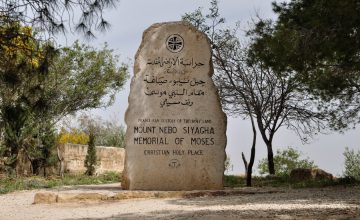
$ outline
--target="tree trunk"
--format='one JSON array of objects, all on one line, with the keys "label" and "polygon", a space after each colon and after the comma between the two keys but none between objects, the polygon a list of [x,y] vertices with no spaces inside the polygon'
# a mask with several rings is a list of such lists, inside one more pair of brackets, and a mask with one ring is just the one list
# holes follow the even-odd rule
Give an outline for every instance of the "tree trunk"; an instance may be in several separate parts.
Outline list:
[{"label": "tree trunk", "polygon": [[242,159],[244,164],[245,170],[245,176],[247,176],[248,168],[248,163],[245,156],[243,152],[242,153]]},{"label": "tree trunk", "polygon": [[60,165],[59,170],[59,175],[62,179],[64,176],[64,160],[61,149],[59,148],[61,147],[62,149],[63,150],[64,150],[64,146],[59,146],[57,146],[57,154]]},{"label": "tree trunk", "polygon": [[249,163],[247,167],[246,181],[246,185],[249,187],[253,186],[252,185],[252,169],[254,162],[255,158],[255,154],[256,138],[257,134],[255,125],[254,121],[252,117],[250,117],[252,126],[253,136],[252,146],[251,150],[250,159]]},{"label": "tree trunk", "polygon": [[64,164],[63,160],[60,160],[60,165],[59,174],[61,178],[64,178]]},{"label": "tree trunk", "polygon": [[11,156],[13,161],[10,161],[12,162],[8,164],[16,173],[16,169],[18,165],[18,156],[20,148],[17,146],[13,146],[11,147],[11,151],[10,158]]},{"label": "tree trunk", "polygon": [[[255,138],[255,139],[251,149],[250,161],[249,161],[247,173],[247,186],[252,186],[251,179],[252,181],[252,168],[254,163],[255,157],[255,147],[256,137]],[[255,133],[254,136],[257,136],[256,135]]]},{"label": "tree trunk", "polygon": [[257,119],[257,125],[263,140],[266,145],[268,156],[267,154],[268,162],[268,170],[270,175],[274,175],[275,173],[275,171],[273,159],[272,138],[274,133],[273,131],[267,135],[270,137],[267,137],[266,132],[266,130],[263,124],[260,116],[258,116]]},{"label": "tree trunk", "polygon": [[268,159],[268,166],[269,174],[271,175],[275,175],[275,168],[274,164],[273,155],[272,143],[270,142],[268,143],[267,143]]}]

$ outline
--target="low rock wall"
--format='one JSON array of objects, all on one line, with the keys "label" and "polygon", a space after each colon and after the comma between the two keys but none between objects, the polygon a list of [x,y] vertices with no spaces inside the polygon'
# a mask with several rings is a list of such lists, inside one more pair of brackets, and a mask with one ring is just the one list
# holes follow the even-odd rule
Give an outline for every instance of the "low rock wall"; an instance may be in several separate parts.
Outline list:
[{"label": "low rock wall", "polygon": [[[117,172],[122,172],[124,168],[124,161],[125,149],[122,148],[112,147],[96,146],[97,163],[96,168],[96,174],[102,174],[106,172],[112,171]],[[65,172],[75,174],[84,173],[86,169],[84,166],[85,156],[86,158],[88,146],[87,145],[69,144],[64,144],[60,149],[61,157],[63,158],[64,168]]]}]

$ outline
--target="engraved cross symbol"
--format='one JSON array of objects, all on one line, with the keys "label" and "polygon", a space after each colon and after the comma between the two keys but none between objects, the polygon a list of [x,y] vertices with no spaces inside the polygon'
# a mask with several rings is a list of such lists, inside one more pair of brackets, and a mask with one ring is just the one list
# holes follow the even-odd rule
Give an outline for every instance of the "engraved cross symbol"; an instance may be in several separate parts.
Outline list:
[{"label": "engraved cross symbol", "polygon": [[169,166],[169,167],[174,168],[178,168],[180,165],[179,161],[176,159],[172,159],[171,161],[170,159]]},{"label": "engraved cross symbol", "polygon": [[167,49],[172,52],[176,53],[182,50],[183,46],[184,46],[184,42],[182,37],[181,36],[177,34],[173,34],[168,37],[166,43]]}]

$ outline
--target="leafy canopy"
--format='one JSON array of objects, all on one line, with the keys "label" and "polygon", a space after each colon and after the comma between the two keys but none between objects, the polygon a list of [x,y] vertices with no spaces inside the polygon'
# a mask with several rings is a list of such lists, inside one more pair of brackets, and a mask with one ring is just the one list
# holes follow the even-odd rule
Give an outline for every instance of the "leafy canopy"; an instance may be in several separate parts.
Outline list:
[{"label": "leafy canopy", "polygon": [[[250,36],[257,42],[253,45],[254,53],[262,58],[269,65],[277,69],[282,69],[289,68],[298,72],[302,75],[303,80],[309,83],[318,83],[317,86],[322,89],[326,89],[335,93],[349,85],[347,79],[360,70],[360,59],[359,55],[360,47],[360,16],[359,18],[360,8],[357,0],[342,1],[332,0],[294,0],[287,3],[273,3],[273,10],[279,17],[275,22],[260,20],[255,29],[249,32]],[[326,85],[322,77],[326,77],[325,80],[329,80],[330,85]]]},{"label": "leafy canopy", "polygon": [[21,148],[31,145],[33,136],[37,134],[38,139],[47,135],[40,135],[40,124],[47,128],[46,121],[41,121],[42,114],[45,110],[44,93],[43,83],[48,73],[49,60],[53,59],[55,52],[54,48],[49,44],[44,43],[42,44],[35,40],[31,27],[22,26],[17,22],[9,20],[0,19],[6,23],[0,27],[0,34],[9,36],[5,38],[1,38],[2,44],[0,46],[0,118],[0,132],[1,142],[6,146],[3,154],[11,159],[11,164],[15,163],[17,154]]},{"label": "leafy canopy", "polygon": [[332,0],[293,0],[285,3],[273,3],[273,10],[278,15],[278,19],[274,21],[260,19],[257,23],[255,28],[248,32],[254,43],[251,48],[252,58],[261,60],[268,66],[279,72],[286,70],[295,72],[298,80],[304,84],[308,90],[325,101],[317,107],[329,112],[332,117],[330,125],[337,129],[342,129],[360,121],[360,108],[357,104],[360,100],[359,94],[360,90],[360,13],[359,1],[355,0],[344,1]]},{"label": "leafy canopy", "polygon": [[48,100],[51,107],[48,112],[59,119],[66,115],[72,114],[80,110],[110,106],[113,102],[116,94],[125,84],[127,77],[127,64],[122,64],[119,66],[119,57],[105,45],[102,49],[98,49],[82,44],[77,41],[71,47],[59,49],[59,54],[53,61],[49,69],[50,75],[45,85],[49,96]]},{"label": "leafy canopy", "polygon": [[110,25],[104,17],[104,10],[111,8],[115,8],[119,0],[49,0],[2,0],[0,3],[0,15],[11,19],[19,21],[23,24],[28,26],[32,26],[36,28],[40,31],[45,31],[50,34],[55,34],[59,32],[64,32],[68,29],[81,32],[88,37],[94,37],[94,31],[97,30],[103,31],[108,29]]},{"label": "leafy canopy", "polygon": [[[96,136],[95,143],[96,146],[104,146],[124,148],[125,144],[125,128],[117,122],[120,121],[115,119],[111,120],[105,120],[100,117],[96,117],[84,114],[82,114],[77,118],[77,122],[78,126],[74,127],[68,125],[63,127],[60,132],[58,142],[62,144],[66,143],[81,144],[87,144],[89,139],[89,134],[90,128],[94,130]],[[69,124],[74,124],[73,122]]]},{"label": "leafy canopy", "polygon": [[123,86],[127,78],[127,65],[119,63],[119,57],[105,45],[102,49],[98,49],[75,42],[71,47],[63,48],[56,48],[49,42],[37,41],[31,28],[22,26],[17,22],[6,20],[6,25],[0,27],[0,33],[8,36],[0,39],[5,43],[0,45],[0,98],[0,142],[2,155],[10,159],[8,165],[14,168],[18,165],[16,158],[20,150],[24,150],[33,163],[38,157],[37,149],[41,151],[41,158],[46,158],[51,150],[45,148],[50,146],[49,141],[54,139],[52,135],[53,126],[66,115],[73,114],[77,111],[108,106],[112,104],[116,94]]},{"label": "leafy canopy", "polygon": [[[263,60],[252,56],[252,45],[256,42],[250,41],[247,45],[238,36],[238,25],[234,28],[224,27],[225,21],[219,14],[219,9],[217,6],[217,0],[212,0],[209,14],[204,16],[199,8],[195,12],[186,14],[183,19],[191,23],[202,31],[206,33],[210,40],[212,48],[212,57],[215,71],[213,78],[216,85],[218,87],[223,109],[229,114],[251,120],[253,131],[253,143],[252,152],[255,152],[256,134],[256,125],[266,146],[268,151],[269,173],[274,174],[273,154],[272,146],[273,138],[280,127],[286,127],[295,131],[304,142],[324,128],[325,115],[314,107],[312,94],[308,94],[306,90],[292,71],[285,69],[278,71],[266,65]],[[249,168],[252,163],[254,157],[250,157]]]}]

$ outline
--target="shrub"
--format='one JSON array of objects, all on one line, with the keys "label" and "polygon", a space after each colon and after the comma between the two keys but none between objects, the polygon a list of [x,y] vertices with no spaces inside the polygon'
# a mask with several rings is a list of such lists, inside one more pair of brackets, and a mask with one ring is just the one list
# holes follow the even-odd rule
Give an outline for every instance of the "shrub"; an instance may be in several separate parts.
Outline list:
[{"label": "shrub", "polygon": [[71,128],[68,132],[66,129],[62,128],[59,134],[57,142],[60,144],[70,143],[75,144],[79,144],[86,145],[89,141],[89,137],[86,133],[75,128]]},{"label": "shrub", "polygon": [[229,156],[227,154],[226,159],[224,162],[224,167],[225,169],[224,168],[225,173],[228,173],[232,167],[231,166],[231,160]]},{"label": "shrub", "polygon": [[57,142],[60,144],[69,143],[86,145],[90,139],[88,134],[91,127],[96,134],[95,146],[104,146],[117,147],[124,148],[125,142],[125,129],[123,125],[118,124],[118,120],[104,120],[99,117],[95,117],[87,115],[82,115],[77,118],[78,127],[73,127],[69,125],[65,125],[66,128],[62,128],[59,133]]},{"label": "shrub", "polygon": [[98,132],[96,143],[97,146],[110,146],[115,147],[124,148],[125,142],[125,131],[124,127],[115,123],[107,121],[105,121],[104,123],[103,121],[103,126],[101,126]]},{"label": "shrub", "polygon": [[[281,150],[279,149],[274,156],[274,160],[276,175],[279,176],[289,176],[291,171],[292,170],[296,168],[316,168],[316,166],[313,160],[312,162],[309,158],[301,159],[300,160],[301,154],[298,150],[297,150],[291,147]],[[268,163],[267,158],[263,158],[259,163],[258,167],[259,171],[260,174],[264,174],[268,173]]]},{"label": "shrub", "polygon": [[104,120],[100,117],[95,117],[87,115],[83,115],[78,118],[79,126],[87,133],[90,127],[96,132],[96,136],[95,145],[98,146],[104,146],[119,147],[123,148],[125,144],[124,145],[125,135],[125,130],[123,126],[118,124],[118,120],[114,119],[109,121],[110,120]]},{"label": "shrub", "polygon": [[350,150],[350,149],[346,147],[345,150],[345,152],[343,154],[345,158],[345,167],[344,176],[349,177],[355,178],[356,180],[360,181],[360,151],[355,152],[354,150]]}]

